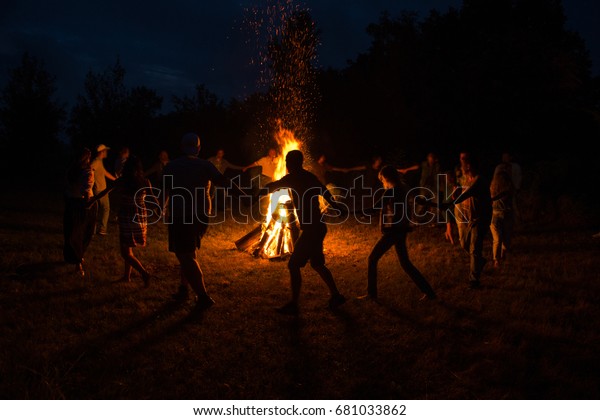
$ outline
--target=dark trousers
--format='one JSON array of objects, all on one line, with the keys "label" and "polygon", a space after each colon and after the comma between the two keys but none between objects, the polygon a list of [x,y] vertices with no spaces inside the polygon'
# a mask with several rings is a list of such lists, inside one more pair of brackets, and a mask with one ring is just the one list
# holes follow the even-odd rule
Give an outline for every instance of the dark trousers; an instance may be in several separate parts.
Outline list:
[{"label": "dark trousers", "polygon": [[431,297],[435,296],[435,293],[424,277],[419,271],[411,262],[408,255],[406,244],[407,230],[396,231],[384,233],[377,243],[376,243],[371,252],[368,259],[368,294],[377,298],[377,265],[382,256],[394,245],[400,263],[402,268],[413,281],[421,291]]},{"label": "dark trousers", "polygon": [[64,246],[63,253],[65,262],[75,264],[81,264],[85,252],[89,244],[94,233],[97,214],[97,202],[90,208],[86,208],[86,200],[82,199],[68,198],[65,198],[65,207],[63,224],[64,234]]},{"label": "dark trousers", "polygon": [[470,259],[470,264],[469,281],[477,283],[480,279],[486,261],[482,254],[483,254],[483,245],[486,233],[489,229],[489,218],[488,220],[483,221],[464,223],[459,227],[460,239],[461,246],[465,251],[469,253]]}]

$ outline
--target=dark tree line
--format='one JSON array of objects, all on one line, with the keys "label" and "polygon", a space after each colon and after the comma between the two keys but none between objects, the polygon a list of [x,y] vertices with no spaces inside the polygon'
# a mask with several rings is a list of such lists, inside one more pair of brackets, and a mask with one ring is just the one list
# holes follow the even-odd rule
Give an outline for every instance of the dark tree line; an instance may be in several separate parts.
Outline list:
[{"label": "dark tree line", "polygon": [[[269,46],[272,70],[279,75],[269,91],[254,94],[244,100],[223,101],[200,84],[187,96],[170,98],[174,110],[162,114],[163,99],[150,87],[127,87],[125,70],[118,61],[101,72],[88,72],[83,89],[69,115],[55,99],[55,80],[38,60],[25,54],[21,65],[12,71],[10,81],[0,96],[2,158],[9,167],[16,158],[36,149],[38,154],[56,153],[67,146],[59,141],[62,132],[71,146],[89,146],[104,142],[114,148],[127,145],[150,162],[162,148],[176,155],[181,134],[187,131],[198,131],[206,143],[204,154],[212,154],[217,147],[225,147],[231,160],[246,164],[259,156],[268,146],[273,119],[287,99],[309,95],[311,100],[282,108],[299,110],[291,119],[305,130],[314,154],[327,153],[334,164],[350,164],[377,153],[396,163],[420,159],[432,149],[451,160],[461,148],[486,153],[491,162],[502,150],[511,149],[526,160],[579,158],[577,147],[597,139],[600,134],[600,78],[592,78],[590,56],[580,35],[565,28],[565,17],[560,0],[465,0],[462,7],[443,13],[433,11],[423,19],[409,11],[394,17],[386,13],[366,29],[372,40],[371,47],[341,70],[312,68],[318,33],[307,11],[291,16],[286,34]],[[305,42],[304,55],[289,54],[291,44]],[[304,72],[304,77],[292,78],[295,69]]]}]

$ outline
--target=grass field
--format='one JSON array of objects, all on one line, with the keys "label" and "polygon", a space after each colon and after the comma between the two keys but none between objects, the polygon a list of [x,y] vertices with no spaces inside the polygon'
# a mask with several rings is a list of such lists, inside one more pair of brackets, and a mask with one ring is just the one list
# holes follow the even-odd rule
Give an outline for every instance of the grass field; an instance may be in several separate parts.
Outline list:
[{"label": "grass field", "polygon": [[[236,251],[233,242],[251,229],[231,222],[212,227],[203,242],[200,258],[209,291],[218,304],[200,316],[190,316],[191,303],[177,304],[169,298],[178,286],[178,261],[166,250],[166,229],[162,224],[149,227],[149,246],[135,251],[153,274],[151,287],[145,290],[139,277],[132,283],[117,282],[121,275],[117,227],[113,222],[109,237],[95,237],[85,258],[89,273],[83,280],[62,263],[62,204],[59,197],[14,196],[0,206],[0,397],[7,399],[358,399],[600,399],[600,241],[592,239],[592,229],[521,229],[515,238],[514,251],[501,271],[485,270],[482,291],[466,290],[468,259],[464,252],[444,241],[441,230],[419,227],[409,237],[409,251],[415,265],[425,274],[439,295],[438,302],[419,301],[421,294],[401,270],[392,251],[380,263],[380,303],[354,300],[366,289],[366,258],[378,235],[378,226],[353,223],[330,227],[325,244],[328,264],[348,302],[336,313],[325,309],[328,297],[326,287],[309,268],[305,268],[300,318],[282,316],[272,310],[290,298],[286,263],[256,259]],[[488,237],[485,252],[489,259],[491,244]]]}]

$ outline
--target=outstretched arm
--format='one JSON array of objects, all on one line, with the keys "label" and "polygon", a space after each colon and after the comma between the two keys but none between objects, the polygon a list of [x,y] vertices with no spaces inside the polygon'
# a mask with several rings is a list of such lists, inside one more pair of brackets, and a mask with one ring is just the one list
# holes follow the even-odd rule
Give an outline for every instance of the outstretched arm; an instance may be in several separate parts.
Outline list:
[{"label": "outstretched arm", "polygon": [[410,171],[414,171],[419,169],[420,168],[419,165],[415,164],[415,165],[409,167],[403,168],[398,168],[397,171],[402,174],[405,174]]}]

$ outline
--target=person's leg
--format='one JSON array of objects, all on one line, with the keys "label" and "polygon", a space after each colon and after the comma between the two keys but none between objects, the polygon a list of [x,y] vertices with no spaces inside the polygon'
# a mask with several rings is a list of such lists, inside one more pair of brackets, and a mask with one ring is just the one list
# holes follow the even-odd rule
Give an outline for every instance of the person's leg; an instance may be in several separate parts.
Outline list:
[{"label": "person's leg", "polygon": [[436,295],[432,288],[420,271],[413,265],[409,258],[406,243],[407,232],[400,232],[394,245],[401,266],[408,275],[422,292],[430,299],[434,299]]},{"label": "person's leg", "polygon": [[469,282],[472,287],[478,287],[480,283],[480,278],[486,261],[483,257],[483,244],[486,228],[487,230],[487,223],[482,223],[471,226],[470,231],[470,269]]},{"label": "person's leg", "polygon": [[494,266],[498,268],[501,258],[502,260],[503,234],[502,223],[503,221],[499,214],[494,214],[490,225],[490,229],[492,234],[493,240],[493,246],[492,244],[493,254]]},{"label": "person's leg", "polygon": [[98,200],[98,204],[99,222],[97,228],[97,233],[102,235],[107,233],[108,224],[110,213],[110,203],[108,194]]},{"label": "person's leg", "polygon": [[331,296],[336,296],[340,294],[332,274],[328,268],[324,265],[313,266],[313,264],[312,268],[316,271],[327,286],[330,292]]},{"label": "person's leg", "polygon": [[388,234],[383,234],[373,248],[368,258],[368,287],[367,292],[370,297],[377,298],[378,294],[377,287],[377,270],[378,262],[383,255],[393,246],[394,242],[392,235]]},{"label": "person's leg", "polygon": [[202,271],[196,259],[196,251],[186,253],[175,253],[180,263],[182,275],[197,295],[200,302],[206,302],[211,300],[206,290]]},{"label": "person's leg", "polygon": [[141,274],[143,279],[146,286],[148,285],[150,275],[133,253],[132,248],[126,245],[121,245],[121,254],[125,262],[125,279],[128,280],[130,279],[131,269],[132,267]]}]

